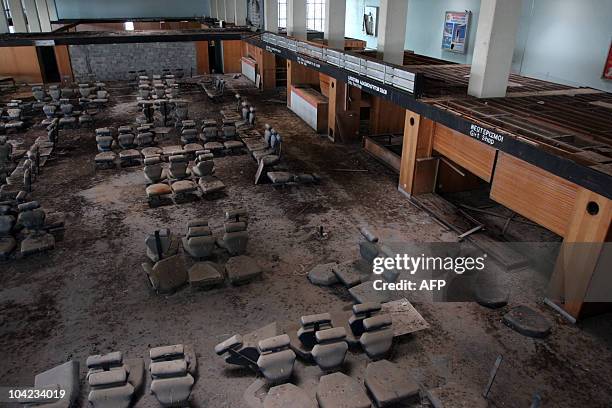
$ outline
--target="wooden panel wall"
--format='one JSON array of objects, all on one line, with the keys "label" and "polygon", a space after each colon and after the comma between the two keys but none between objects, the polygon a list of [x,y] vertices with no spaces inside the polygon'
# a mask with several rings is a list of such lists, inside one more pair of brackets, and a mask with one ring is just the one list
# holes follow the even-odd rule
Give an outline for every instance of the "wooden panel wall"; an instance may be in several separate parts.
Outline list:
[{"label": "wooden panel wall", "polygon": [[67,45],[60,45],[54,47],[55,54],[59,73],[62,80],[66,76],[73,80],[73,74],[70,57],[69,50]]},{"label": "wooden panel wall", "polygon": [[24,46],[22,47],[0,47],[0,75],[13,77],[17,81],[32,83],[38,83],[43,81],[37,54],[35,46]]},{"label": "wooden panel wall", "polygon": [[391,102],[372,95],[371,98],[370,125],[370,134],[395,133],[403,133],[404,129],[405,115],[405,109]]},{"label": "wooden panel wall", "polygon": [[224,73],[241,73],[242,40],[226,40],[222,42],[223,46],[223,67]]},{"label": "wooden panel wall", "polygon": [[319,77],[319,82],[320,90],[323,95],[327,97],[329,97],[330,77],[320,72]]},{"label": "wooden panel wall", "polygon": [[496,168],[491,189],[491,198],[522,215],[562,236],[566,235],[569,220],[572,216],[575,202],[577,197],[578,186],[572,183],[505,153],[499,152]]},{"label": "wooden panel wall", "polygon": [[433,149],[439,153],[449,158],[453,161],[482,179],[490,183],[495,161],[496,149],[488,146],[467,136],[452,130],[442,125],[438,124],[435,132]]},{"label": "wooden panel wall", "polygon": [[209,45],[208,41],[195,41],[196,52],[197,74],[210,74],[209,57]]},{"label": "wooden panel wall", "polygon": [[263,89],[272,89],[276,87],[276,59],[274,54],[267,52],[260,48],[248,43],[243,42],[242,50],[244,56],[252,58],[257,61],[257,73],[261,75],[262,85],[263,83]]}]

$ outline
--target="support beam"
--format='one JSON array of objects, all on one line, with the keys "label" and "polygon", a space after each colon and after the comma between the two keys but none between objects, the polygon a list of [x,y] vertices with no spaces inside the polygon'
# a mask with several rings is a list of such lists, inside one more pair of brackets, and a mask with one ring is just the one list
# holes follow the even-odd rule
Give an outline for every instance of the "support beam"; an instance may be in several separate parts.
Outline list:
[{"label": "support beam", "polygon": [[22,5],[21,0],[8,0],[9,7],[12,19],[15,33],[23,33],[28,32],[25,14]]},{"label": "support beam", "polygon": [[46,0],[49,16],[51,21],[56,21],[59,19],[57,13],[56,3],[55,0]]},{"label": "support beam", "polygon": [[408,7],[408,0],[380,0],[380,16],[378,24],[378,53],[385,62],[401,65],[403,65],[407,15]]},{"label": "support beam", "polygon": [[235,1],[233,0],[225,0],[225,21],[228,23],[235,24],[236,19],[235,10]]},{"label": "support beam", "polygon": [[245,0],[235,0],[235,20],[236,20],[235,24],[239,26],[244,26],[246,25],[247,13],[247,1]]},{"label": "support beam", "polygon": [[[576,319],[580,318],[589,306],[603,306],[603,304],[589,303],[589,299],[593,302],[607,302],[609,298],[611,280],[609,276],[610,241],[612,237],[611,221],[612,217],[612,201],[588,190],[581,188],[578,192],[572,215],[568,220],[567,230],[551,281],[549,298],[558,304],[569,314]],[[608,250],[606,261],[603,250]]]},{"label": "support beam", "polygon": [[278,32],[278,22],[279,14],[278,0],[265,0],[264,7],[264,27],[265,31],[276,33]]},{"label": "support beam", "polygon": [[345,27],[346,5],[346,0],[327,0],[325,5],[326,9],[325,19],[324,36],[329,47],[343,50],[345,46]]},{"label": "support beam", "polygon": [[415,195],[434,192],[438,162],[438,160],[432,158],[433,146],[433,141],[436,123],[413,112],[406,110],[404,130],[404,135],[400,168],[399,191],[410,197]]},{"label": "support beam", "polygon": [[35,0],[23,0],[23,3],[27,20],[28,28],[29,32],[41,32],[41,25],[39,19],[37,8]]},{"label": "support beam", "polygon": [[306,15],[306,0],[287,0],[287,34],[298,39],[303,40],[307,40]]},{"label": "support beam", "polygon": [[36,5],[42,33],[43,32],[51,32],[52,30],[51,22],[46,0],[36,0]]},{"label": "support beam", "polygon": [[[0,34],[9,33],[9,26],[8,21],[6,17],[6,13],[4,12],[4,8],[2,5],[2,12],[0,16]],[[4,4],[2,3],[0,3],[0,4]]]},{"label": "support beam", "polygon": [[336,143],[354,143],[360,139],[359,133],[360,117],[361,92],[358,88],[349,86],[344,82],[334,78],[330,78],[328,101],[329,101],[328,116],[328,137]]},{"label": "support beam", "polygon": [[488,0],[482,2],[481,5],[472,64],[468,91],[470,95],[482,98],[503,97],[506,93],[515,45],[521,9],[521,0]]}]

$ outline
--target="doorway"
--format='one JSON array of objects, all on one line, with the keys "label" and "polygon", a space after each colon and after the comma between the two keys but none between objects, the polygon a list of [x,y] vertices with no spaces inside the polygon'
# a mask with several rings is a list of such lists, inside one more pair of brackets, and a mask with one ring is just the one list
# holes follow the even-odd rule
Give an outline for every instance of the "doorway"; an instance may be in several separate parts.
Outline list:
[{"label": "doorway", "polygon": [[209,59],[209,66],[211,70],[211,73],[222,74],[223,72],[222,56],[221,41],[209,41],[209,53],[208,51]]},{"label": "doorway", "polygon": [[42,77],[44,83],[56,83],[61,82],[61,76],[59,71],[54,47],[52,46],[36,46],[38,59]]}]

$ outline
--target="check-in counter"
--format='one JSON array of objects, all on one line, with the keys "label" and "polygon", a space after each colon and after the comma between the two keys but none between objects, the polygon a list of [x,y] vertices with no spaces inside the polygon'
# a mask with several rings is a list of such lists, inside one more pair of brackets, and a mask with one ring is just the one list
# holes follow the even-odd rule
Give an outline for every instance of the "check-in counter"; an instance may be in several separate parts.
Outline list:
[{"label": "check-in counter", "polygon": [[251,58],[247,57],[242,57],[241,60],[241,70],[243,75],[252,81],[255,82],[256,80],[257,64],[255,60]]},{"label": "check-in counter", "polygon": [[328,99],[315,89],[309,86],[291,85],[291,104],[290,109],[306,122],[307,124],[319,133],[326,133],[328,120]]}]

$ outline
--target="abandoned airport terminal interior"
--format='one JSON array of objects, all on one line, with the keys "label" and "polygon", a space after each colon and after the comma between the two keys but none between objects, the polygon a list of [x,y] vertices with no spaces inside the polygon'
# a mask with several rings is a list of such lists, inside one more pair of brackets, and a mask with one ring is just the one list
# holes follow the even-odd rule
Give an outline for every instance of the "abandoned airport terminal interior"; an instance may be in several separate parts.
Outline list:
[{"label": "abandoned airport terminal interior", "polygon": [[389,408],[612,407],[612,0],[0,0],[0,273],[0,407]]}]

